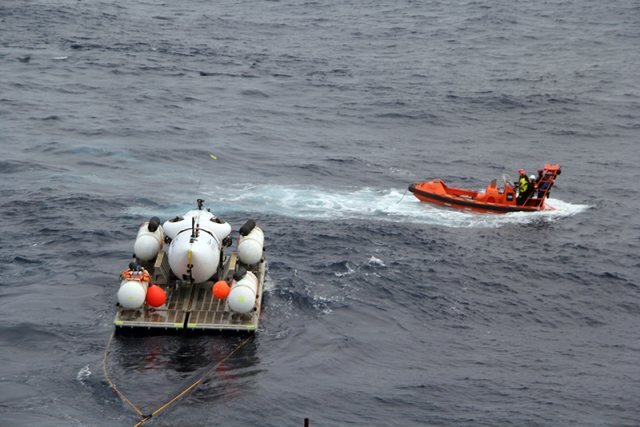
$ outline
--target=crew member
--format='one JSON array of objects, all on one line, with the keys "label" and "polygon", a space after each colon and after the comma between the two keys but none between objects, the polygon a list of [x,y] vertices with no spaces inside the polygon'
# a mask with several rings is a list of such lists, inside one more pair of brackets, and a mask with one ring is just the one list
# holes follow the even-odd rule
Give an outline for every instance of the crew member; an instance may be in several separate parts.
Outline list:
[{"label": "crew member", "polygon": [[535,197],[537,188],[537,180],[536,176],[532,174],[532,175],[529,176],[529,183],[530,183],[527,197],[528,199],[532,199]]},{"label": "crew member", "polygon": [[537,197],[541,199],[544,195],[544,194],[546,190],[546,197],[549,197],[549,191],[547,190],[550,190],[549,182],[543,179],[544,170],[542,169],[538,169],[538,176],[536,181],[537,185],[538,193]]},{"label": "crew member", "polygon": [[531,185],[530,186],[529,180],[524,169],[519,169],[519,179],[517,183],[518,192],[517,201],[517,205],[522,205],[526,201],[529,194]]},{"label": "crew member", "polygon": [[[543,169],[539,169],[538,172],[539,176],[538,177],[538,198],[541,198],[542,196],[545,192],[547,193],[547,197],[549,197],[549,192],[553,186],[553,181],[550,182],[548,178],[546,181],[543,177],[542,170]],[[559,172],[558,170],[558,176],[560,173]]]}]

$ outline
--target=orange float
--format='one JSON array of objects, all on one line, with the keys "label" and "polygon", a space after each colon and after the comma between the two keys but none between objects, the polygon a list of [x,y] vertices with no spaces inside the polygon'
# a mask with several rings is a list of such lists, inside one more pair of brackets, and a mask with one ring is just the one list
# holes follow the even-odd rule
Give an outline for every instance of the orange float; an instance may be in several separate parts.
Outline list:
[{"label": "orange float", "polygon": [[146,300],[147,304],[153,307],[159,307],[163,305],[166,301],[166,292],[160,287],[156,285],[150,285],[147,290],[146,296]]},{"label": "orange float", "polygon": [[219,299],[223,299],[227,297],[228,296],[230,292],[230,288],[226,281],[221,280],[221,281],[216,282],[212,287],[212,292],[214,296],[215,297]]}]

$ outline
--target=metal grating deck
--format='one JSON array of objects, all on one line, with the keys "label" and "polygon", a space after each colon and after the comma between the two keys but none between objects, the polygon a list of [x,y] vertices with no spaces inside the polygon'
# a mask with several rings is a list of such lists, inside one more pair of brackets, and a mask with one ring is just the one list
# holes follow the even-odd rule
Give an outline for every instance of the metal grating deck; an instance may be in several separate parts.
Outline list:
[{"label": "metal grating deck", "polygon": [[[210,281],[192,285],[178,281],[165,270],[168,266],[163,252],[161,252],[151,274],[153,278],[167,277],[167,285],[159,284],[167,291],[167,303],[163,306],[155,309],[146,307],[134,310],[119,308],[113,323],[120,329],[130,328],[141,329],[206,330],[256,331],[260,318],[263,288],[266,272],[266,262],[264,258],[255,266],[242,266],[254,273],[258,279],[258,286],[256,298],[256,309],[250,313],[244,314],[235,313],[230,311],[226,300],[219,300],[212,295],[211,288],[214,283]],[[233,252],[226,260],[221,271],[221,277],[230,282],[237,265],[237,253]]]}]

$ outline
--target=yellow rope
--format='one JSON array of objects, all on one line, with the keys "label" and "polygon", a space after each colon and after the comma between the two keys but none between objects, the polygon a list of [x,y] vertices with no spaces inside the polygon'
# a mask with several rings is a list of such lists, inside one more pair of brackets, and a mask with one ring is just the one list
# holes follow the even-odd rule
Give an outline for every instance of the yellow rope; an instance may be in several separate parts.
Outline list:
[{"label": "yellow rope", "polygon": [[202,383],[209,375],[213,371],[225,362],[249,341],[254,336],[250,336],[237,346],[228,354],[211,368],[204,373],[200,378],[177,394],[171,399],[156,409],[150,415],[144,415],[141,410],[128,399],[123,393],[118,390],[116,386],[111,380],[108,375],[107,366],[107,358],[109,349],[115,333],[115,329],[111,335],[106,346],[103,359],[103,371],[105,378],[111,387],[123,401],[124,401],[142,418],[132,427],[138,427],[167,408],[176,401]]},{"label": "yellow rope", "polygon": [[152,412],[151,416],[154,416],[165,409],[185,394],[199,385],[208,377],[210,373],[216,369],[221,365],[248,342],[252,337],[250,336],[233,349],[229,354],[222,359],[220,361],[207,371],[196,381],[179,393],[173,398]]},{"label": "yellow rope", "polygon": [[138,427],[140,426],[150,419],[151,417],[149,414],[148,416],[144,416],[140,421],[133,426],[134,427]]},{"label": "yellow rope", "polygon": [[104,352],[103,359],[103,370],[104,376],[107,381],[112,389],[116,392],[119,397],[124,401],[137,413],[144,418],[142,411],[135,405],[121,392],[120,392],[116,386],[111,380],[108,374],[107,368],[107,364],[108,352],[112,341],[115,334],[115,328],[110,336],[106,347]]}]

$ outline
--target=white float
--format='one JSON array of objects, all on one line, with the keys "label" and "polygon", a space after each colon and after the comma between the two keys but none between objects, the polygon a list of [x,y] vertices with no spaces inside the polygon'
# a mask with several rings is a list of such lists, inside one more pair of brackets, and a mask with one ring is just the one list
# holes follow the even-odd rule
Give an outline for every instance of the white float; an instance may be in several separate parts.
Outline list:
[{"label": "white float", "polygon": [[238,281],[235,281],[232,285],[230,292],[227,298],[230,310],[239,313],[248,313],[255,307],[258,282],[258,278],[249,270],[244,277]]},{"label": "white float", "polygon": [[248,265],[252,265],[258,263],[262,257],[264,244],[264,232],[256,225],[246,236],[242,236],[238,244],[238,255],[241,261],[242,262]]},{"label": "white float", "polygon": [[145,301],[148,283],[135,280],[125,280],[127,279],[121,281],[120,287],[117,294],[118,301],[121,306],[128,309],[136,309],[142,306]]},{"label": "white float", "polygon": [[150,261],[155,259],[163,245],[164,237],[163,228],[159,224],[159,219],[153,217],[150,222],[146,222],[140,227],[134,245],[134,252],[137,258],[143,261]]}]

